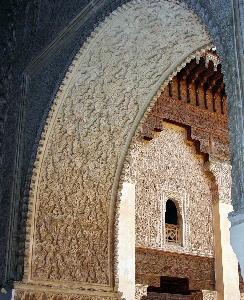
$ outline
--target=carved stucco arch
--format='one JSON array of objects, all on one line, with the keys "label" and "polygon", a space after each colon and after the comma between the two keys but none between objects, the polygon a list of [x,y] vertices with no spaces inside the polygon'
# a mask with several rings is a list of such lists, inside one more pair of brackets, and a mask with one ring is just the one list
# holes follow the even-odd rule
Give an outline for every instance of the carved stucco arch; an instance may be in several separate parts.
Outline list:
[{"label": "carved stucco arch", "polygon": [[26,251],[24,283],[50,284],[57,287],[71,286],[80,289],[94,287],[105,293],[115,291],[117,284],[116,256],[118,212],[117,197],[123,178],[123,166],[138,125],[142,123],[161,91],[171,78],[189,61],[211,47],[211,40],[205,29],[193,14],[183,6],[172,1],[148,1],[144,0],[128,3],[109,16],[104,22],[100,24],[76,56],[68,71],[55,99],[46,122],[38,150],[32,178],[27,225]]}]

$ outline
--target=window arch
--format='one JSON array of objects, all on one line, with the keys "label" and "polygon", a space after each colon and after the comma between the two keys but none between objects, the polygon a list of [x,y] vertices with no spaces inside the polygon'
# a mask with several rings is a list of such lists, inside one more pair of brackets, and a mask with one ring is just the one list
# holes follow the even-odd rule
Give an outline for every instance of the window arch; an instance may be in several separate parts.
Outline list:
[{"label": "window arch", "polygon": [[181,243],[181,235],[182,237],[181,228],[181,217],[177,210],[177,207],[174,201],[170,199],[168,199],[166,203],[165,218],[165,234],[166,232],[165,239],[166,243],[171,243],[180,245]]},{"label": "window arch", "polygon": [[166,203],[165,219],[165,223],[169,224],[178,225],[178,222],[177,209],[175,204],[173,200],[168,199]]}]

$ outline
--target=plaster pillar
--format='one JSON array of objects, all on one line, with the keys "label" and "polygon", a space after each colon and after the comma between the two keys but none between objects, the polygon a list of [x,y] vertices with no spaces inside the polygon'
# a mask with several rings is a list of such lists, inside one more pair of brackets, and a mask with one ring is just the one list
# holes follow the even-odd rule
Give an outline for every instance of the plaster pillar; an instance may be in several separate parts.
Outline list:
[{"label": "plaster pillar", "polygon": [[236,256],[230,244],[230,234],[229,229],[231,225],[227,215],[233,210],[231,203],[231,167],[229,163],[217,161],[211,158],[209,165],[209,169],[215,177],[216,185],[217,185],[213,190],[213,211],[214,223],[215,245],[215,265],[217,300],[239,300],[240,298],[239,284],[238,263]]},{"label": "plaster pillar", "polygon": [[229,219],[231,223],[230,233],[231,237],[231,245],[238,259],[241,268],[241,272],[243,279],[244,277],[244,209],[243,209],[229,213]]},{"label": "plaster pillar", "polygon": [[125,182],[123,184],[121,200],[120,207],[119,226],[119,230],[118,234],[119,238],[119,247],[118,251],[119,257],[119,291],[123,293],[122,299],[129,300],[135,300],[135,184]]}]

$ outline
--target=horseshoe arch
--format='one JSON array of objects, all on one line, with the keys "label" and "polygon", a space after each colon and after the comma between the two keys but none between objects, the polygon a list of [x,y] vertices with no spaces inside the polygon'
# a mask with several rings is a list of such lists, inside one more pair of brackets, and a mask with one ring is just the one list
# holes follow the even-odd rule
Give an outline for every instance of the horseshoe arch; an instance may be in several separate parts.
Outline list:
[{"label": "horseshoe arch", "polygon": [[116,11],[97,27],[89,39],[76,56],[67,73],[51,108],[42,136],[38,150],[32,179],[27,226],[25,269],[23,283],[16,288],[20,294],[31,293],[50,296],[72,294],[73,299],[96,299],[119,299],[117,276],[117,228],[118,214],[117,195],[120,188],[120,180],[123,164],[137,127],[153,104],[158,94],[173,76],[189,61],[211,47],[211,40],[205,29],[194,15],[182,5],[173,1],[159,0],[148,1],[144,0],[128,3]]}]

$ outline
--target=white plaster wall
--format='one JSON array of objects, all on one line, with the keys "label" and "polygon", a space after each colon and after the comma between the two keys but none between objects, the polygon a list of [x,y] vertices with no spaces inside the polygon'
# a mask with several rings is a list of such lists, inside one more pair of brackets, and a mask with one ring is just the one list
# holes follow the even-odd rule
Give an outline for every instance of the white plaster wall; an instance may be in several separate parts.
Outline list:
[{"label": "white plaster wall", "polygon": [[123,294],[122,298],[128,300],[133,300],[135,296],[135,185],[128,183],[123,183],[122,193],[120,207],[119,226],[119,230],[118,234],[119,238],[119,245],[118,249],[119,259],[119,291],[124,293]]},{"label": "white plaster wall", "polygon": [[213,210],[214,217],[215,239],[215,246],[216,268],[216,288],[218,293],[217,300],[239,300],[240,298],[239,284],[238,263],[236,256],[230,244],[230,232],[229,230],[231,225],[228,219],[228,214],[232,209],[232,205],[224,203],[215,203]]},{"label": "white plaster wall", "polygon": [[244,237],[243,239],[244,233],[244,223],[240,223],[240,224],[235,225],[230,228],[231,240],[231,244],[238,258],[239,264],[240,262],[242,276],[244,276]]}]

